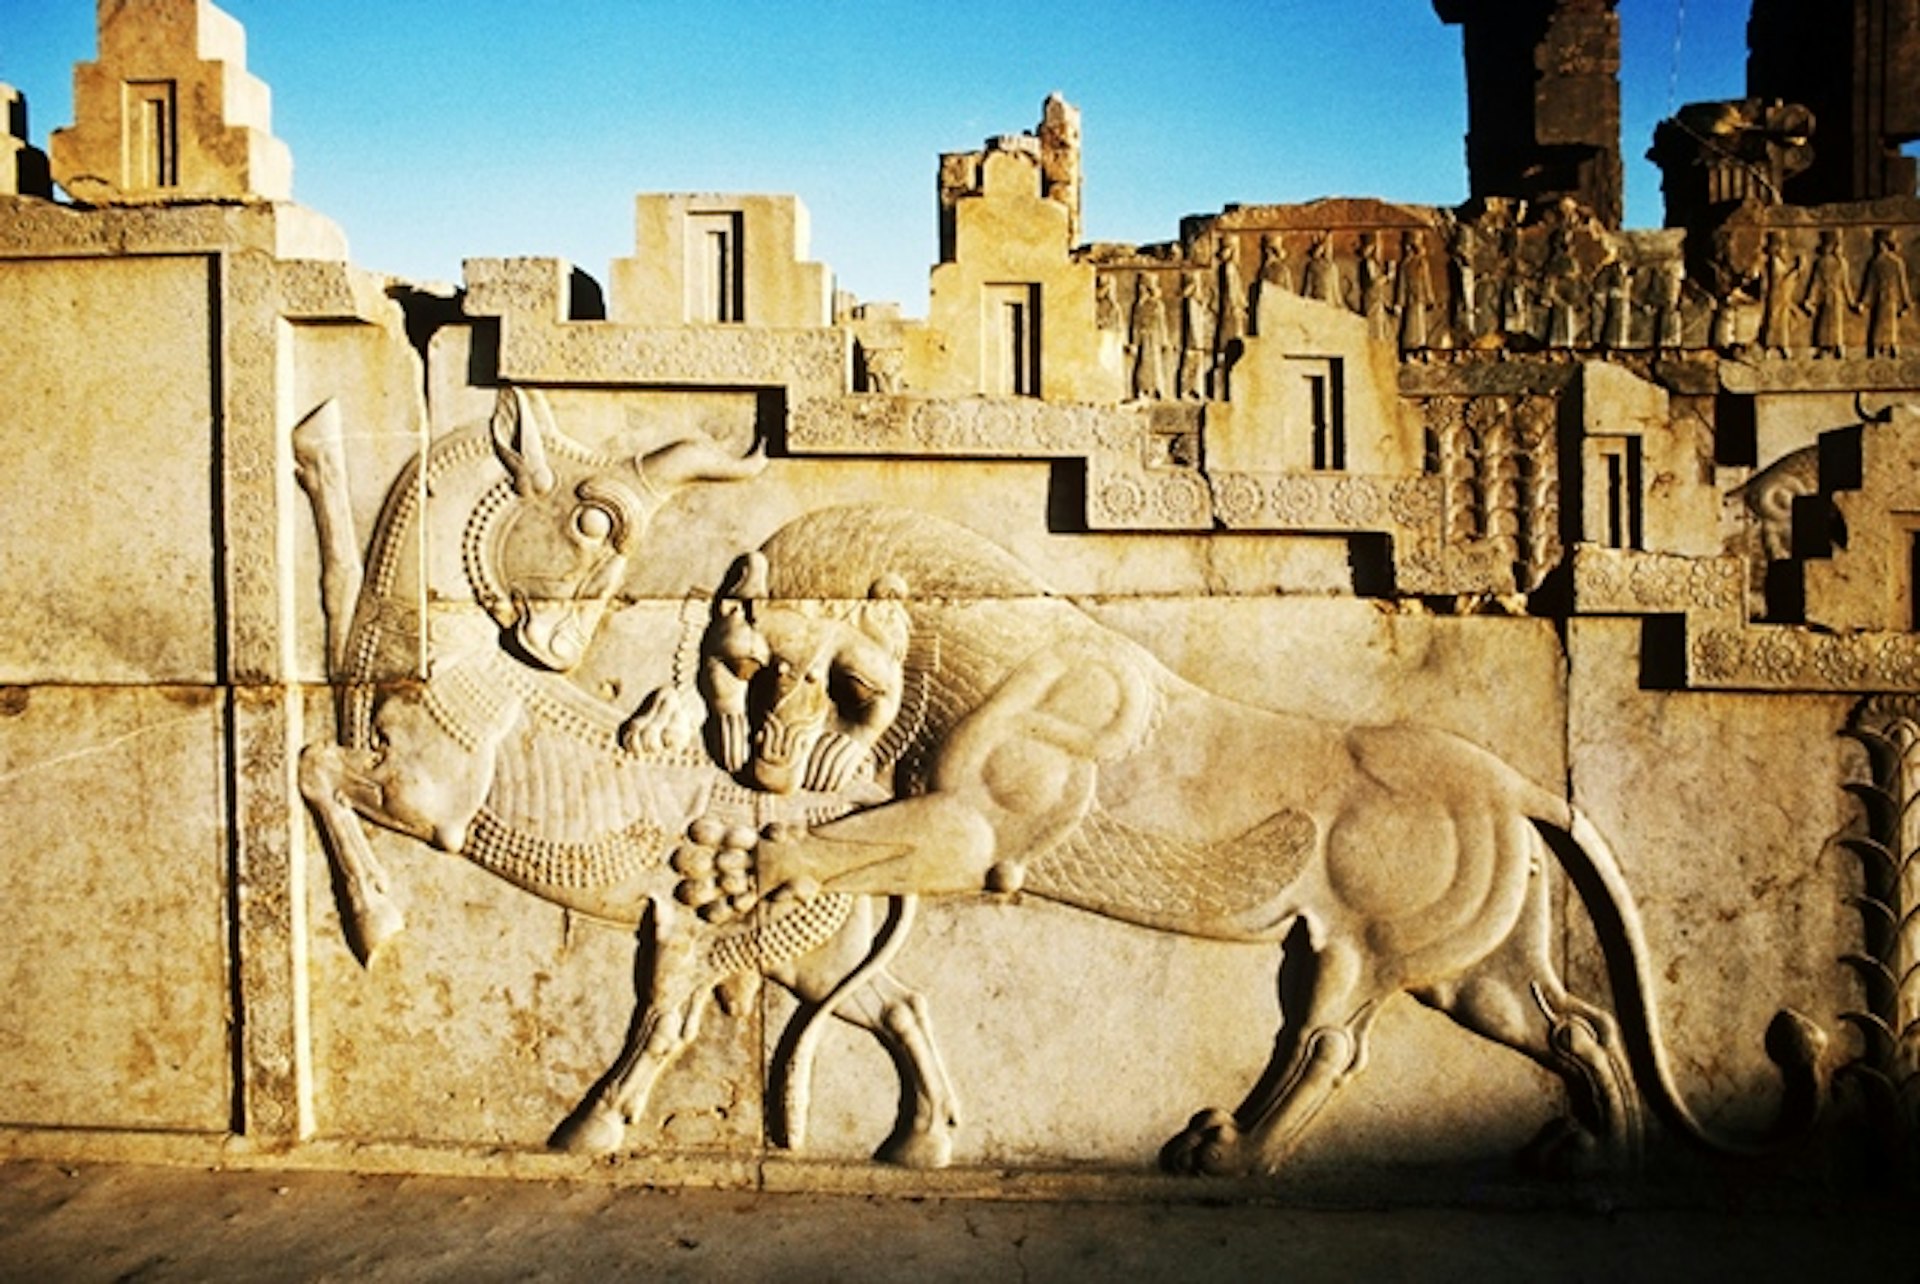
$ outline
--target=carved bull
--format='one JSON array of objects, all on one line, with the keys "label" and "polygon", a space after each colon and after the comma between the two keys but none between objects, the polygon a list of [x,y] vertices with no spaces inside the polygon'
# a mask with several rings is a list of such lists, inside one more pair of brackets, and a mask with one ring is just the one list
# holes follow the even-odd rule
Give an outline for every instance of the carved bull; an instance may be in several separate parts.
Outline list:
[{"label": "carved bull", "polygon": [[[339,695],[338,740],[306,748],[298,778],[338,877],[350,947],[367,964],[404,922],[363,820],[466,858],[548,902],[616,924],[641,926],[642,997],[621,1062],[554,1136],[554,1145],[601,1152],[617,1148],[657,1074],[687,1045],[717,984],[772,975],[809,1005],[784,1071],[785,1131],[796,1141],[804,1121],[808,1063],[821,1014],[832,1013],[873,1032],[903,1066],[911,1123],[887,1153],[906,1162],[944,1164],[956,1110],[919,998],[884,970],[911,920],[912,904],[843,896],[764,907],[736,888],[758,814],[747,791],[729,785],[698,743],[690,691],[656,691],[631,718],[566,680],[591,647],[656,514],[674,490],[692,483],[738,481],[758,473],[761,457],[732,458],[702,439],[678,440],[634,459],[588,450],[558,433],[539,394],[504,388],[486,429],[448,435],[415,458],[392,487],[362,563],[355,543],[339,414],[328,402],[296,428],[293,452],[320,534],[330,673]],[[425,496],[459,521],[458,564],[473,606],[442,605],[422,675],[420,610],[431,574],[420,565]],[[667,866],[670,849],[690,825],[708,848],[745,835],[719,867]],[[815,815],[845,811],[846,802],[818,793],[798,801]],[[670,892],[699,884],[710,894],[674,903]],[[684,984],[693,965],[708,984]]]},{"label": "carved bull", "polygon": [[[799,518],[741,561],[715,603],[705,653],[712,734],[728,764],[759,789],[778,792],[828,780],[869,745],[894,764],[891,800],[821,824],[773,826],[752,847],[757,889],[800,901],[839,894],[1016,894],[1044,898],[1146,928],[1229,941],[1306,943],[1310,994],[1290,1008],[1271,1064],[1238,1110],[1204,1110],[1166,1146],[1162,1160],[1174,1170],[1237,1172],[1278,1167],[1331,1096],[1363,1069],[1369,1028],[1385,1002],[1406,993],[1478,1035],[1523,1053],[1564,1080],[1571,1113],[1543,1128],[1528,1157],[1553,1171],[1629,1165],[1639,1151],[1639,1089],[1680,1133],[1713,1149],[1764,1148],[1715,1136],[1696,1120],[1674,1082],[1660,1030],[1650,952],[1623,872],[1595,827],[1566,802],[1481,748],[1441,731],[1410,725],[1352,727],[1229,701],[1179,678],[1143,648],[1050,593],[1017,561],[976,534],[920,514],[845,508]],[[1567,989],[1550,958],[1555,931],[1545,865],[1555,856],[1572,872],[1621,979],[1617,1005],[1628,1021]],[[1805,1130],[1818,1104],[1818,1029],[1785,1011],[1769,1029],[1768,1050],[1789,1081],[1776,1139]],[[692,964],[683,988],[704,980]]]}]

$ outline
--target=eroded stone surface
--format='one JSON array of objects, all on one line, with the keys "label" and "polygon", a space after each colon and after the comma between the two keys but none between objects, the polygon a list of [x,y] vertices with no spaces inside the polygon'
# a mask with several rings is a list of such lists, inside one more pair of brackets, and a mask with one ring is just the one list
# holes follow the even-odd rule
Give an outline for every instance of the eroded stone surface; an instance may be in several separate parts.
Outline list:
[{"label": "eroded stone surface", "polygon": [[[1,1029],[12,1133],[51,1148],[72,1128],[132,1154],[168,1129],[289,1156],[378,1153],[391,1166],[601,1164],[634,1178],[953,1191],[989,1172],[1138,1171],[1355,1181],[1391,1199],[1409,1168],[1535,1174],[1687,1173],[1697,1151],[1785,1152],[1752,1172],[1897,1172],[1912,1144],[1914,834],[1920,642],[1916,634],[1912,293],[1920,204],[1901,194],[1826,206],[1704,200],[1662,232],[1617,229],[1607,106],[1576,111],[1575,88],[1610,78],[1611,6],[1549,5],[1545,34],[1493,30],[1515,6],[1439,5],[1495,43],[1556,53],[1529,147],[1572,149],[1521,185],[1475,159],[1476,200],[1449,210],[1356,199],[1225,208],[1156,245],[1084,244],[1079,112],[1056,94],[1034,129],[939,159],[941,230],[928,317],[831,294],[793,196],[645,195],[607,291],[557,258],[470,259],[459,291],[379,279],[349,264],[336,228],[291,204],[235,25],[207,4],[103,5],[100,60],[81,69],[79,120],[55,140],[70,207],[17,187],[0,197],[0,360],[15,451],[3,481],[0,801],[16,839],[3,920],[17,1012]],[[1741,110],[1727,127],[1786,174],[1795,115]],[[156,103],[144,152],[106,102]]]}]

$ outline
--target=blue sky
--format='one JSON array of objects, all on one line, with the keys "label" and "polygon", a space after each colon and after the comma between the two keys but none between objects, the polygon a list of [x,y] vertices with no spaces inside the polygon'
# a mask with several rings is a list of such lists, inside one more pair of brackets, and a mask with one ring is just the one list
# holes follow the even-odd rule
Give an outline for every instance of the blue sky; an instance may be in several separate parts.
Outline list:
[{"label": "blue sky", "polygon": [[[1444,205],[1464,199],[1464,79],[1459,30],[1439,22],[1428,0],[1109,0],[1105,3],[736,0],[708,5],[632,0],[298,0],[219,0],[249,31],[249,67],[274,90],[274,130],[294,150],[296,198],[342,223],[358,264],[402,275],[457,282],[461,257],[534,254],[566,258],[604,281],[609,259],[632,251],[631,195],[644,190],[797,192],[812,213],[812,253],[863,299],[896,299],[919,315],[934,249],[934,171],[938,152],[976,148],[986,136],[1032,128],[1046,93],[1059,90],[1084,110],[1085,236],[1136,243],[1174,238],[1180,216],[1226,205],[1358,194]],[[1640,158],[1671,103],[1742,95],[1746,0],[1620,0],[1629,225],[1659,224],[1658,176]],[[71,64],[95,56],[93,0],[0,0],[0,79],[26,92],[35,143],[71,117]]]}]

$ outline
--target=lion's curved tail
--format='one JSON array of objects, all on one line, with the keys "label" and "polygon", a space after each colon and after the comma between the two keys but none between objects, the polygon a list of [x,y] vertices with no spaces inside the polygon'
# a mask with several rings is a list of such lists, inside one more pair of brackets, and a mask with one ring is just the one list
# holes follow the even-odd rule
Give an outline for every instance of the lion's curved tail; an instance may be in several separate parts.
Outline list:
[{"label": "lion's curved tail", "polygon": [[838,982],[826,996],[809,1010],[804,1004],[795,1019],[797,1026],[788,1055],[776,1069],[781,1109],[776,1132],[778,1143],[791,1150],[803,1146],[811,1101],[812,1069],[819,1043],[830,1018],[845,999],[865,985],[892,961],[910,934],[917,913],[918,899],[912,896],[887,897],[889,911],[866,958]]},{"label": "lion's curved tail", "polygon": [[1625,960],[1609,957],[1614,983],[1615,1004],[1644,1095],[1667,1120],[1694,1143],[1713,1152],[1739,1157],[1759,1157],[1777,1153],[1805,1138],[1816,1121],[1825,1093],[1819,1062],[1827,1037],[1814,1022],[1792,1009],[1781,1009],[1768,1026],[1765,1049],[1783,1076],[1783,1096],[1775,1121],[1756,1137],[1733,1138],[1710,1130],[1695,1116],[1679,1090],[1669,1062],[1657,1008],[1650,954],[1637,908],[1614,853],[1600,832],[1584,814],[1563,804],[1561,814],[1548,824],[1562,833],[1582,858],[1579,869],[1567,866],[1581,887],[1590,912],[1611,914],[1611,927],[1625,947]]}]

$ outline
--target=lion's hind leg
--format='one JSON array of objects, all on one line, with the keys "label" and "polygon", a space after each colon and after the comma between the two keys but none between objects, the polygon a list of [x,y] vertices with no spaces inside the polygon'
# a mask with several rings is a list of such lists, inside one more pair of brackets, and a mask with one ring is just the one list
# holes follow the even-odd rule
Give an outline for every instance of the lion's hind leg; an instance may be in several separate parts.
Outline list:
[{"label": "lion's hind leg", "polygon": [[882,970],[835,1011],[839,1018],[873,1033],[901,1069],[905,1095],[902,1124],[876,1154],[882,1161],[914,1168],[943,1168],[951,1164],[952,1138],[959,1124],[957,1099],[934,1040],[925,997]]},{"label": "lion's hind leg", "polygon": [[[1218,1174],[1276,1171],[1327,1102],[1365,1066],[1367,1032],[1385,994],[1377,990],[1361,952],[1349,942],[1334,940],[1315,954],[1300,988],[1305,991],[1298,1016],[1288,1011],[1268,1070],[1237,1111],[1209,1110],[1196,1114],[1185,1129],[1162,1148],[1161,1165],[1170,1171]],[[1306,933],[1297,929],[1286,946],[1291,952],[1304,948]]]},{"label": "lion's hind leg", "polygon": [[1551,961],[1547,881],[1537,870],[1531,877],[1525,905],[1513,932],[1495,951],[1458,978],[1410,990],[1414,997],[1449,1016],[1464,1028],[1524,1054],[1563,1079],[1569,1098],[1569,1115],[1547,1124],[1520,1156],[1524,1165],[1536,1170],[1566,1175],[1631,1167],[1638,1162],[1641,1132],[1638,1102],[1619,1027],[1612,1014],[1568,991]]}]

